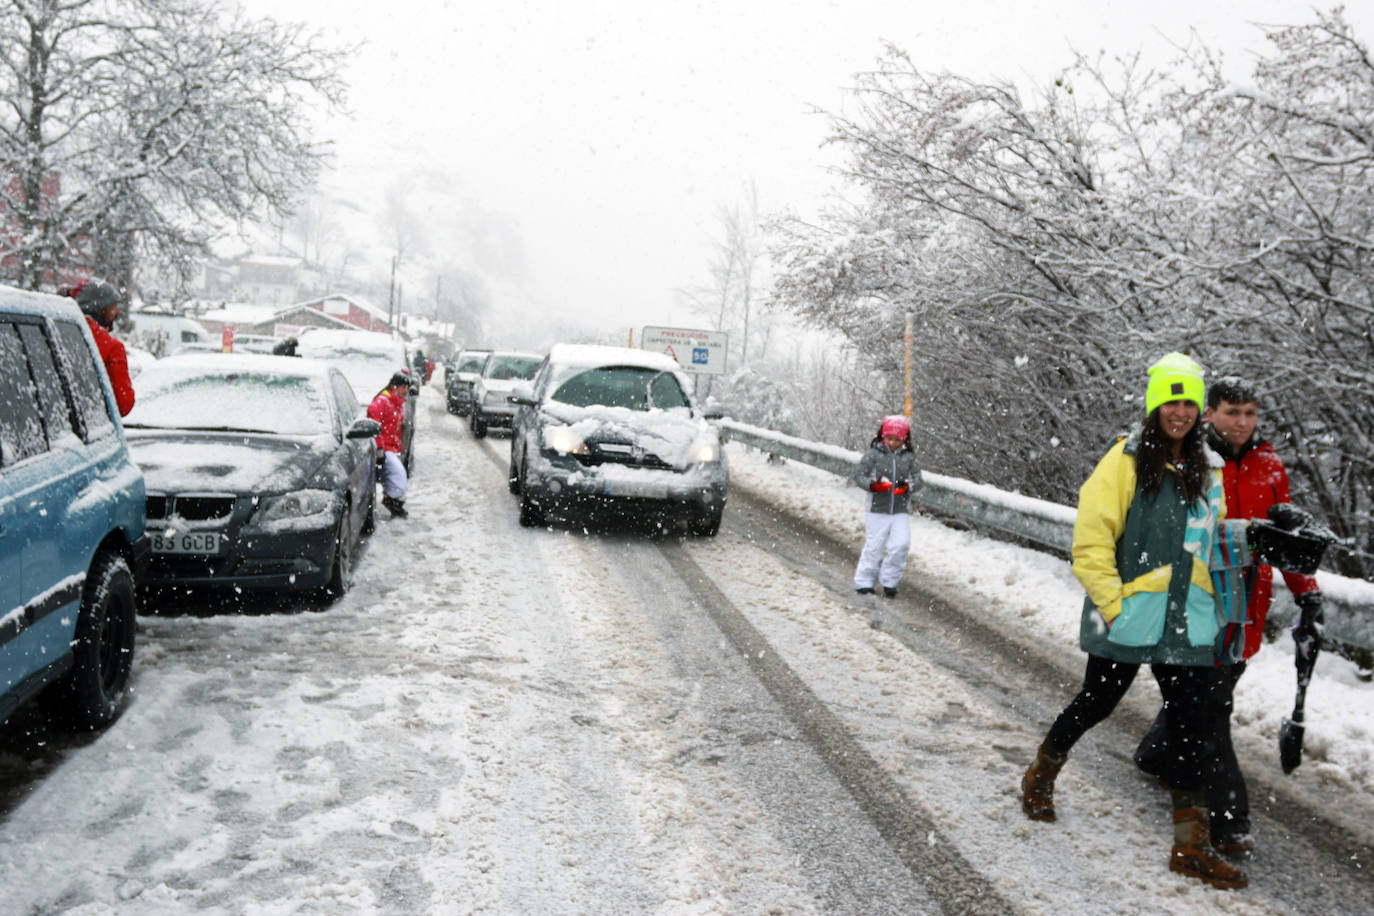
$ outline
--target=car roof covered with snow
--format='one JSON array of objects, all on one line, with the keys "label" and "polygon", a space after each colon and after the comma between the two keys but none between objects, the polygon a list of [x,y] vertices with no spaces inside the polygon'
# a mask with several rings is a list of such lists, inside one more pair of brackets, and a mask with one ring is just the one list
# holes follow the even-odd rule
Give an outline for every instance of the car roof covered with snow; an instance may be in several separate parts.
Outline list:
[{"label": "car roof covered with snow", "polygon": [[678,362],[666,354],[642,349],[596,345],[560,344],[553,345],[549,353],[550,363],[562,367],[636,366],[660,371],[675,372],[681,370]]},{"label": "car roof covered with snow", "polygon": [[252,372],[285,376],[320,378],[328,377],[329,363],[314,359],[246,353],[199,353],[181,354],[157,360],[146,369],[160,374],[184,374],[190,376]]}]

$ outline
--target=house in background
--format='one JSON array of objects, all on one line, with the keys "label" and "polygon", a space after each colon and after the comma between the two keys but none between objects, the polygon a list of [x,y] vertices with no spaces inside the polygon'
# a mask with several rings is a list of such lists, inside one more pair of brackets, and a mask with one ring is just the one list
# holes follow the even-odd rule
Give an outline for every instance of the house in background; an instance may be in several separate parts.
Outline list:
[{"label": "house in background", "polygon": [[301,302],[279,312],[277,322],[284,324],[294,324],[298,326],[317,325],[327,327],[348,327],[390,334],[392,328],[386,311],[375,306],[360,297],[347,294],[331,294]]},{"label": "house in background", "polygon": [[302,283],[303,261],[298,257],[249,254],[226,262],[220,261],[207,271],[204,298],[249,302],[278,307],[298,300]]}]

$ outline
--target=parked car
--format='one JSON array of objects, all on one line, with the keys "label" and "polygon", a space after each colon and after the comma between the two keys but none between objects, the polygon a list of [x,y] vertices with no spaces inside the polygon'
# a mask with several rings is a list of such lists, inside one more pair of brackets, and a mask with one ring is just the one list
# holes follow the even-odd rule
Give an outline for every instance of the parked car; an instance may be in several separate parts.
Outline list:
[{"label": "parked car", "polygon": [[[313,328],[304,330],[298,337],[297,356],[324,360],[339,369],[349,381],[359,402],[365,407],[387,385],[395,372],[401,370],[411,371],[404,342],[388,335],[370,331]],[[402,432],[403,444],[402,461],[408,472],[412,468],[419,385],[411,385],[409,391]]]},{"label": "parked car", "polygon": [[368,418],[341,371],[321,361],[280,356],[211,354],[177,356],[160,361],[141,374],[137,405],[124,421],[135,461],[142,467],[147,481],[147,522],[153,548],[145,583],[151,589],[172,586],[225,586],[237,589],[323,589],[334,597],[347,591],[360,542],[374,522],[377,422]]},{"label": "parked car", "polygon": [[0,288],[0,721],[9,717],[20,705],[40,696],[53,712],[75,725],[94,728],[114,720],[124,705],[134,658],[138,583],[149,552],[144,519],[144,478],[130,456],[113,396],[87,323],[73,300]]},{"label": "parked car", "polygon": [[487,356],[491,351],[483,349],[464,349],[445,368],[445,383],[448,412],[463,417],[469,416],[471,410],[473,387],[481,372]]},{"label": "parked car", "polygon": [[707,420],[719,418],[720,411],[697,409],[689,395],[686,377],[672,357],[634,348],[554,345],[530,384],[518,386],[511,399],[518,407],[512,435],[509,480],[510,491],[521,496],[519,522],[525,526],[542,525],[550,512],[564,513],[582,507],[606,507],[622,513],[648,513],[685,521],[693,533],[713,537],[719,529],[728,489],[728,466],[717,431]]},{"label": "parked car", "polygon": [[197,321],[189,317],[168,312],[152,311],[133,311],[125,314],[120,321],[121,326],[127,325],[130,330],[122,335],[128,343],[147,350],[157,356],[175,355],[186,349],[216,350],[220,349],[220,339],[218,334],[213,335]]},{"label": "parked car", "polygon": [[541,363],[541,356],[533,353],[498,350],[487,354],[480,374],[474,382],[469,424],[474,437],[483,438],[491,426],[510,428],[516,407],[509,399],[509,395],[517,382],[530,380]]}]

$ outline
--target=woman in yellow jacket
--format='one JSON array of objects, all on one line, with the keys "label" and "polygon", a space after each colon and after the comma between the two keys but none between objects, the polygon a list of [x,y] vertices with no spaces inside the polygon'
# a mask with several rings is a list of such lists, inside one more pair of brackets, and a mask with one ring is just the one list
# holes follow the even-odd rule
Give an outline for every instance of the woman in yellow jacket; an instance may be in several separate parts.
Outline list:
[{"label": "woman in yellow jacket", "polygon": [[1145,421],[1110,449],[1081,488],[1072,550],[1073,571],[1086,590],[1079,644],[1088,654],[1083,688],[1057,718],[1022,780],[1023,810],[1032,820],[1055,820],[1052,784],[1077,739],[1109,715],[1130,686],[1141,664],[1150,664],[1168,712],[1170,747],[1177,750],[1164,775],[1173,793],[1175,838],[1169,869],[1223,888],[1241,888],[1249,883],[1245,873],[1219,856],[1210,843],[1204,794],[1216,768],[1216,754],[1208,733],[1207,704],[1218,702],[1221,669],[1216,666],[1215,645],[1224,620],[1208,569],[1225,506],[1220,474],[1209,459],[1199,420],[1204,398],[1203,368],[1183,354],[1169,353],[1149,368]]}]

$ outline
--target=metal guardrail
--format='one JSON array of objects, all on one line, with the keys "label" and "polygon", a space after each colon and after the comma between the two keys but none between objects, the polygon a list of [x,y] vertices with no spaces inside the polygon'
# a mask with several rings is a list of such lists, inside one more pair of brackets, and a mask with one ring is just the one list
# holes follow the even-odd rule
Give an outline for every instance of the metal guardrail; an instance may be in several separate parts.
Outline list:
[{"label": "metal guardrail", "polygon": [[[914,503],[1057,550],[1069,552],[1076,510],[1070,507],[923,470],[924,486],[914,494]],[[1317,573],[1324,594],[1327,644],[1340,653],[1342,646],[1364,651],[1364,658],[1352,658],[1361,668],[1369,667],[1368,652],[1374,648],[1374,584],[1321,571]],[[861,457],[859,452],[805,440],[726,418],[716,422],[722,437],[847,478],[852,476]],[[1277,623],[1288,624],[1298,612],[1280,576],[1276,576],[1274,600],[1269,615]],[[1348,658],[1360,653],[1343,651]]]}]

